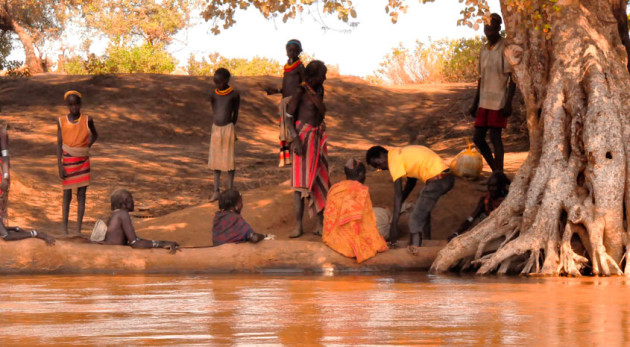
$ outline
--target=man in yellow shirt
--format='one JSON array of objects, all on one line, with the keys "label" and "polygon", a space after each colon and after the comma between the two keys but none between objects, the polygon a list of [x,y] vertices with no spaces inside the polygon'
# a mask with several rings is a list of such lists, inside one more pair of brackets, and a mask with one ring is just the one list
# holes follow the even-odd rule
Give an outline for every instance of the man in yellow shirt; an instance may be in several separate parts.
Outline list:
[{"label": "man in yellow shirt", "polygon": [[[425,184],[410,216],[409,225],[411,236],[410,244],[414,246],[421,246],[423,237],[421,231],[426,239],[431,239],[430,222],[431,212],[439,198],[452,189],[454,185],[454,177],[449,168],[437,154],[427,147],[415,145],[410,145],[393,149],[389,151],[380,146],[374,146],[367,151],[366,160],[369,165],[382,170],[389,170],[394,182],[395,193],[394,208],[389,241],[395,243],[397,238],[397,227],[402,203],[414,189],[418,179],[422,180]],[[403,180],[406,176],[407,180],[403,190]]]}]

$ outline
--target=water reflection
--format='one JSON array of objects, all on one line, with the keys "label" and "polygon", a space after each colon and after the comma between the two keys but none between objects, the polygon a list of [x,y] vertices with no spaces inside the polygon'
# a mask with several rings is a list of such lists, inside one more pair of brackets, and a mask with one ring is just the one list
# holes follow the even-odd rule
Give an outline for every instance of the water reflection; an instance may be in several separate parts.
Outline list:
[{"label": "water reflection", "polygon": [[574,279],[431,276],[422,274],[387,276],[343,276],[327,277],[303,276],[69,276],[3,277],[0,294],[0,342],[4,345],[68,344],[177,345],[342,345],[350,344],[373,345],[391,344],[466,345],[627,345],[630,341],[629,280],[624,278],[598,278]]}]

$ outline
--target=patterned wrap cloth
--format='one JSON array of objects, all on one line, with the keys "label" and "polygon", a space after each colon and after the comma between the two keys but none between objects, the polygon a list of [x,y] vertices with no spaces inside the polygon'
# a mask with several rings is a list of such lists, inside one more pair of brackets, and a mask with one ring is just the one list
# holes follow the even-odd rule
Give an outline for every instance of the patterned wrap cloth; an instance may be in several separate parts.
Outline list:
[{"label": "patterned wrap cloth", "polygon": [[227,243],[231,243],[246,242],[254,232],[250,225],[248,224],[240,214],[230,211],[218,211],[215,215],[213,223],[213,230],[212,234],[213,240],[213,246],[218,246]]},{"label": "patterned wrap cloth", "polygon": [[321,212],[324,208],[326,204],[326,199],[330,185],[328,170],[327,136],[321,128],[297,121],[296,126],[302,146],[304,151],[303,155],[297,155],[293,149],[292,154],[292,168],[291,185],[294,190],[301,192],[303,197],[306,199],[312,215]]},{"label": "patterned wrap cloth", "polygon": [[369,193],[369,189],[358,181],[344,180],[334,185],[329,191],[327,204],[324,214],[323,241],[332,249],[347,257],[356,257],[358,264],[388,249],[385,239],[379,233]]}]

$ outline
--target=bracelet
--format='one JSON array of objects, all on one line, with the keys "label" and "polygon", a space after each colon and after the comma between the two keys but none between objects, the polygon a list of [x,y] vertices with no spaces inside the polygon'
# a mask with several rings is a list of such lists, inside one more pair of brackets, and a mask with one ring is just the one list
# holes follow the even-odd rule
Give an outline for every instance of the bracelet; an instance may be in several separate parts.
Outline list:
[{"label": "bracelet", "polygon": [[3,178],[6,179],[10,178],[9,177],[9,173],[7,172],[6,172],[3,174]]},{"label": "bracelet", "polygon": [[5,149],[4,150],[0,150],[2,151],[0,152],[2,157],[8,157],[9,155],[9,151]]},{"label": "bracelet", "polygon": [[30,233],[32,238],[36,238],[38,236],[38,232],[35,230],[31,230]]},{"label": "bracelet", "polygon": [[471,216],[470,215],[467,219],[467,221],[472,223],[474,220],[475,219]]},{"label": "bracelet", "polygon": [[152,248],[159,248],[159,241],[153,240],[152,241]]},{"label": "bracelet", "polygon": [[287,113],[284,115],[288,118],[294,118],[294,116],[288,113]]}]

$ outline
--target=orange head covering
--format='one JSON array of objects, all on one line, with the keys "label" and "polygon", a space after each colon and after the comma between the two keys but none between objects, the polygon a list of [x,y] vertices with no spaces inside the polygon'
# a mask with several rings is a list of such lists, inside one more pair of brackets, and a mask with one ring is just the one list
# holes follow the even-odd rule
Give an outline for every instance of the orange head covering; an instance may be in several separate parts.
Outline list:
[{"label": "orange head covering", "polygon": [[72,90],[67,92],[64,95],[64,101],[65,99],[67,102],[67,98],[71,95],[75,95],[82,99],[82,95],[78,91]]}]

